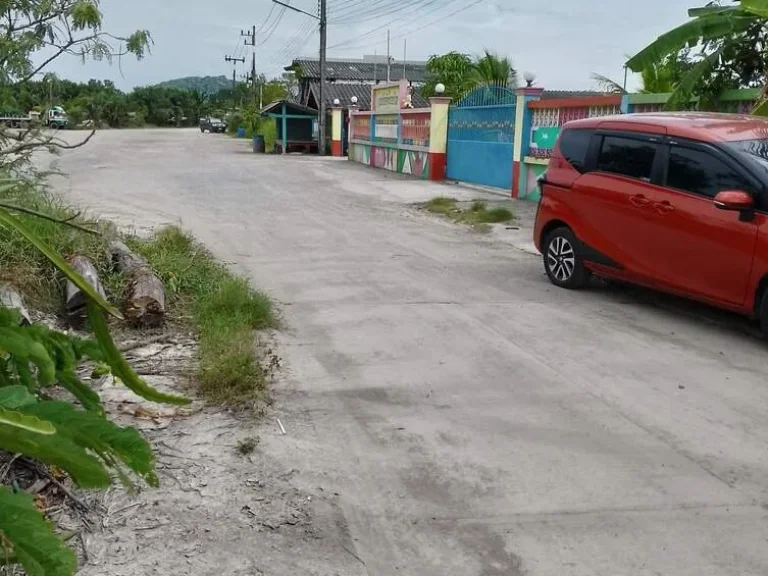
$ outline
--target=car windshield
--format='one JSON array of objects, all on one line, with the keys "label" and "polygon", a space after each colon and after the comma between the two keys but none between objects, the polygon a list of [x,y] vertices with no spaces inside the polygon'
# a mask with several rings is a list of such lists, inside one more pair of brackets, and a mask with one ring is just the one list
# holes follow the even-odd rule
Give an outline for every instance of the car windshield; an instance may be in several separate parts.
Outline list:
[{"label": "car windshield", "polygon": [[765,175],[768,176],[768,139],[757,139],[753,140],[748,140],[731,142],[726,145],[731,149],[736,152],[741,156],[751,161],[753,165],[758,167],[765,171]]}]

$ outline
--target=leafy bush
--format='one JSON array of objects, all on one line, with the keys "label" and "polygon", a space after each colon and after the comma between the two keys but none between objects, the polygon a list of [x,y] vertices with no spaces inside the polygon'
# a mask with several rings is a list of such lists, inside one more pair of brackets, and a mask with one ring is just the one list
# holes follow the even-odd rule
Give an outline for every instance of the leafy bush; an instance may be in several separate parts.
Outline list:
[{"label": "leafy bush", "polygon": [[[77,368],[86,360],[108,365],[113,375],[138,395],[154,401],[181,404],[189,403],[185,398],[162,393],[148,386],[129,366],[118,350],[108,330],[105,312],[120,316],[104,299],[25,223],[0,207],[0,226],[6,231],[11,230],[45,256],[87,296],[89,317],[94,339],[83,339],[59,332],[40,324],[21,326],[18,312],[0,306],[0,450],[20,454],[60,468],[68,473],[77,485],[88,488],[107,487],[112,483],[112,474],[129,484],[128,470],[152,486],[158,485],[152,452],[148,444],[134,428],[122,428],[107,420],[98,394],[77,377]],[[56,535],[37,509],[31,496],[6,487],[0,487],[0,545],[5,561],[21,564],[30,576],[72,576],[76,566],[74,553]],[[68,391],[81,407],[65,402],[51,399],[47,389],[57,384]]]}]

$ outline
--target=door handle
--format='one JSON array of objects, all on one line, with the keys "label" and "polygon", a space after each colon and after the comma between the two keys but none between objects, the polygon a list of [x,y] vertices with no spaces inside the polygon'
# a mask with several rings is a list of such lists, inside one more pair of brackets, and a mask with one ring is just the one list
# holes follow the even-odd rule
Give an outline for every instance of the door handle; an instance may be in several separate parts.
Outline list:
[{"label": "door handle", "polygon": [[656,210],[660,213],[667,213],[675,210],[674,206],[670,202],[666,201],[660,202],[655,204]]},{"label": "door handle", "polygon": [[630,202],[637,207],[644,207],[652,203],[643,195],[636,195],[630,197]]}]

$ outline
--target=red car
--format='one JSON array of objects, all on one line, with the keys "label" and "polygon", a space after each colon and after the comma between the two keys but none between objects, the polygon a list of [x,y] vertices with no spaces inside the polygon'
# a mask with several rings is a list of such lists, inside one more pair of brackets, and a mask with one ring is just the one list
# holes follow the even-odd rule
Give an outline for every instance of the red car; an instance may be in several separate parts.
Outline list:
[{"label": "red car", "polygon": [[759,319],[763,331],[768,335],[768,120],[740,115],[694,113],[660,113],[591,118],[567,123],[562,130],[547,171],[540,180],[541,197],[536,218],[534,240],[543,257],[547,275],[554,285],[572,289],[581,287],[591,275],[628,282],[694,299]]}]

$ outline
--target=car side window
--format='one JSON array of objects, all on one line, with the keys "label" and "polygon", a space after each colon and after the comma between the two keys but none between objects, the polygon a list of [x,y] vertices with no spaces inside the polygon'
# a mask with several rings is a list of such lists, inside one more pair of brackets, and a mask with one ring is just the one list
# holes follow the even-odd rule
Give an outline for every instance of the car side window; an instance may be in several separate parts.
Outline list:
[{"label": "car side window", "polygon": [[677,189],[712,198],[718,193],[725,190],[751,191],[751,187],[745,178],[715,156],[705,151],[673,145],[670,148],[668,171],[666,181],[667,187]]},{"label": "car side window", "polygon": [[603,140],[597,160],[597,170],[643,180],[650,181],[654,161],[658,146],[652,142],[616,136],[606,136]]},{"label": "car side window", "polygon": [[559,143],[560,151],[563,157],[573,168],[582,173],[585,171],[585,163],[590,144],[594,131],[585,129],[567,129],[561,134]]}]

